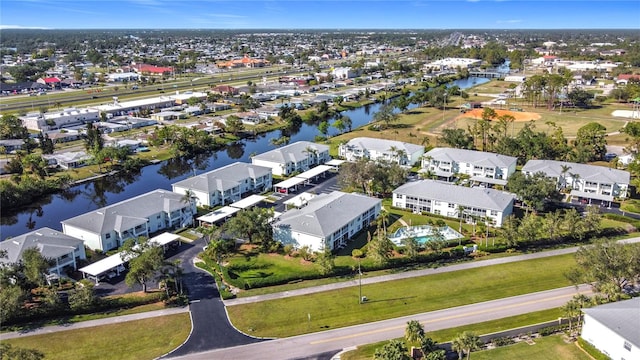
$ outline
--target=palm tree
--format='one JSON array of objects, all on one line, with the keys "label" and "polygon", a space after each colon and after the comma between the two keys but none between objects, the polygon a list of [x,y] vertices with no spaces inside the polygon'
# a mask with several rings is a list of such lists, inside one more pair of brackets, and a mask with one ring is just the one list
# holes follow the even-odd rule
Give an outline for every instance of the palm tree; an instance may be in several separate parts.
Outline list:
[{"label": "palm tree", "polygon": [[562,188],[566,187],[566,176],[567,172],[571,169],[571,166],[567,165],[561,165],[562,186]]},{"label": "palm tree", "polygon": [[387,233],[386,226],[389,220],[389,213],[384,209],[382,209],[379,214],[378,220],[380,225],[382,225],[383,229],[383,234],[386,236]]},{"label": "palm tree", "polygon": [[451,342],[452,349],[458,353],[458,358],[461,360],[465,351],[467,354],[467,360],[470,358],[470,354],[471,352],[480,348],[481,344],[480,338],[476,334],[472,332],[466,331],[457,335]]},{"label": "palm tree", "polygon": [[570,299],[562,308],[564,316],[568,319],[569,323],[569,332],[571,332],[572,328],[572,320],[580,315],[580,308],[577,303],[574,299]]},{"label": "palm tree", "polygon": [[423,338],[425,334],[424,328],[419,321],[415,320],[409,320],[405,329],[405,339],[409,342],[416,342]]}]

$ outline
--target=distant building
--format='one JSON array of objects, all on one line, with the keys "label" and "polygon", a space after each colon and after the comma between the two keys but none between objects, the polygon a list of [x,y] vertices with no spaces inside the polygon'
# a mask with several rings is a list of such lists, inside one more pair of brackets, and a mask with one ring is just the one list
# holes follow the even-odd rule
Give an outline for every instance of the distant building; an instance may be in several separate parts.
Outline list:
[{"label": "distant building", "polygon": [[640,298],[636,297],[631,299],[597,306],[592,308],[582,309],[584,316],[584,320],[581,335],[582,338],[611,359],[640,359]]},{"label": "distant building", "polygon": [[81,125],[100,120],[100,112],[95,109],[84,108],[80,109],[72,108],[66,108],[66,109],[55,111],[50,111],[44,114],[36,113],[28,114],[19,118],[27,129],[39,131],[45,131]]},{"label": "distant building", "polygon": [[367,228],[379,215],[381,208],[381,200],[359,194],[335,191],[329,194],[320,194],[308,200],[307,205],[300,209],[290,210],[281,215],[273,225],[274,239],[285,245],[289,244],[297,248],[308,246],[314,251],[332,250],[344,247],[353,236],[360,231]]}]

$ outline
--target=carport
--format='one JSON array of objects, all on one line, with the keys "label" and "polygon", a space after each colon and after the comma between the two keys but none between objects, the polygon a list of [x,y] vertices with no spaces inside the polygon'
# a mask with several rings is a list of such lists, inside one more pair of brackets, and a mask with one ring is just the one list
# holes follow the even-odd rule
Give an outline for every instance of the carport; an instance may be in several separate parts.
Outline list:
[{"label": "carport", "polygon": [[311,193],[305,192],[302,193],[284,202],[285,208],[292,207],[300,208],[306,205],[307,204],[309,200],[313,199],[316,195]]},{"label": "carport", "polygon": [[100,277],[101,277],[111,271],[115,271],[118,276],[124,269],[125,271],[123,264],[130,260],[135,256],[131,255],[123,260],[121,256],[122,253],[119,252],[106,258],[79,269],[83,274],[83,278],[88,278],[94,280],[97,286],[99,283]]},{"label": "carport", "polygon": [[157,236],[150,239],[150,242],[157,246],[162,246],[163,250],[163,252],[167,250],[167,246],[174,242],[179,240],[181,236],[166,232],[162,234]]},{"label": "carport", "polygon": [[220,208],[197,218],[199,222],[200,226],[207,225],[211,225],[226,219],[241,210],[239,208],[228,206]]},{"label": "carport", "polygon": [[346,160],[336,159],[331,159],[325,163],[325,165],[330,166],[335,170],[338,171],[342,164],[346,162]]},{"label": "carport", "polygon": [[315,167],[300,174],[295,177],[298,178],[303,178],[308,185],[311,181],[311,180],[316,178],[322,175],[324,176],[326,172],[334,168],[332,166],[324,165],[319,165]]},{"label": "carport", "polygon": [[238,201],[231,204],[228,206],[240,209],[244,209],[249,208],[257,204],[266,199],[266,197],[265,196],[257,195],[251,195],[239,201]]},{"label": "carport", "polygon": [[573,197],[578,197],[582,199],[588,199],[588,203],[590,206],[592,202],[592,198],[594,200],[599,200],[603,202],[608,202],[608,207],[611,207],[611,203],[612,203],[614,199],[613,196],[609,195],[598,194],[594,193],[584,192],[576,190],[572,190],[570,194]]},{"label": "carport", "polygon": [[281,193],[288,194],[291,188],[294,188],[294,191],[297,187],[297,186],[305,182],[306,180],[307,179],[297,177],[293,177],[293,178],[288,179],[273,185],[275,191]]}]

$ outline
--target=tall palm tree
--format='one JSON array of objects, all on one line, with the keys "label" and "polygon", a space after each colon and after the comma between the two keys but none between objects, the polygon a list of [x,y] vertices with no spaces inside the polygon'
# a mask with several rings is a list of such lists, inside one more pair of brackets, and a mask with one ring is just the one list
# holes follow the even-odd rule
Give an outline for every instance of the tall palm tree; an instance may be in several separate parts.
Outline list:
[{"label": "tall palm tree", "polygon": [[562,188],[566,187],[566,175],[571,168],[571,166],[567,165],[561,165],[562,186]]},{"label": "tall palm tree", "polygon": [[452,349],[458,353],[458,358],[461,360],[465,351],[467,354],[467,360],[469,360],[471,352],[480,349],[481,343],[480,339],[475,333],[466,331],[465,332],[458,334],[451,342]]},{"label": "tall palm tree", "polygon": [[425,333],[424,327],[420,323],[419,321],[415,320],[409,320],[405,329],[405,339],[409,342],[415,342],[420,341],[424,337]]}]

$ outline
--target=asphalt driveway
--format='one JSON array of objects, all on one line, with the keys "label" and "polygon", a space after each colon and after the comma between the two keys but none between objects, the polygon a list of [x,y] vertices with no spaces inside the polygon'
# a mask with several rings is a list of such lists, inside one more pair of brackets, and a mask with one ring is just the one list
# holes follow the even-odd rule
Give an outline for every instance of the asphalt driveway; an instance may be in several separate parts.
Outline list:
[{"label": "asphalt driveway", "polygon": [[190,300],[190,307],[193,329],[187,341],[181,346],[166,356],[168,357],[183,356],[187,354],[253,343],[261,340],[244,335],[239,332],[230,324],[222,301],[212,276],[194,265],[193,260],[205,244],[205,240],[201,239],[188,244],[183,244],[179,252],[169,260],[181,259],[184,271],[183,284]]}]

